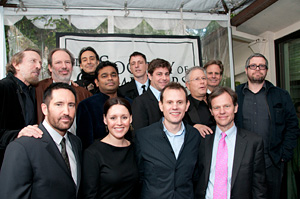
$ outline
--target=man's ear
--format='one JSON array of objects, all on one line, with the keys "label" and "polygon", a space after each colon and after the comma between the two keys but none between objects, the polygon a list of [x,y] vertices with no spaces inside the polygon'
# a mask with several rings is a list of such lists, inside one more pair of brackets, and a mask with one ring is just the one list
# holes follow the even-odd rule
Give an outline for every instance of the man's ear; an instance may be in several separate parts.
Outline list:
[{"label": "man's ear", "polygon": [[49,115],[48,114],[48,108],[46,104],[44,103],[42,103],[41,106],[42,111],[45,116]]},{"label": "man's ear", "polygon": [[150,81],[152,81],[152,77],[151,74],[148,73],[148,77]]},{"label": "man's ear", "polygon": [[96,85],[96,87],[99,87],[98,82],[98,80],[96,78],[94,81]]},{"label": "man's ear", "polygon": [[52,68],[50,64],[48,64],[48,69],[52,74]]},{"label": "man's ear", "polygon": [[163,111],[163,104],[160,100],[159,103],[159,107],[161,111],[162,113]]}]

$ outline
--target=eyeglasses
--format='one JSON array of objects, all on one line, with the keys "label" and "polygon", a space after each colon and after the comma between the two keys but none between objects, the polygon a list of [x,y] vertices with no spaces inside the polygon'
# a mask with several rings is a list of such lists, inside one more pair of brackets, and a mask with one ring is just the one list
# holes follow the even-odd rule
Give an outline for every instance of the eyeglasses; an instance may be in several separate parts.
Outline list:
[{"label": "eyeglasses", "polygon": [[191,81],[198,81],[203,80],[201,81],[206,81],[208,79],[205,77],[198,77],[190,80]]},{"label": "eyeglasses", "polygon": [[252,70],[257,70],[255,69],[259,68],[259,70],[266,70],[267,68],[267,66],[262,64],[257,65],[255,64],[250,64],[252,65],[248,65],[248,69],[249,68]]}]

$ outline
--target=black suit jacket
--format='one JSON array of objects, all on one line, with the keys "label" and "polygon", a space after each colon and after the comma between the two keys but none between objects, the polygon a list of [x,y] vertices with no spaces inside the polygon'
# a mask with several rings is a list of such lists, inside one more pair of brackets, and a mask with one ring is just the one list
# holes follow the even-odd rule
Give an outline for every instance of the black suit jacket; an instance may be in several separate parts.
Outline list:
[{"label": "black suit jacket", "polygon": [[9,144],[6,151],[0,175],[0,198],[11,199],[29,199],[44,198],[67,199],[75,199],[76,197],[81,177],[81,161],[82,157],[81,150],[81,143],[79,138],[69,132],[68,135],[77,162],[78,180],[77,187],[58,148],[50,135],[42,124],[38,126],[43,132],[42,138],[38,139],[31,137],[22,137],[17,139]]},{"label": "black suit jacket", "polygon": [[23,101],[25,97],[24,93],[21,86],[19,85],[18,80],[14,77],[12,73],[8,73],[7,77],[1,80],[0,81],[0,167],[1,165],[4,154],[5,149],[8,144],[16,138],[20,130],[25,127],[25,109]]},{"label": "black suit jacket", "polygon": [[149,125],[154,123],[160,120],[160,119],[163,115],[159,108],[159,105],[157,100],[152,92],[150,88],[144,93],[136,98],[135,99],[132,104],[132,112],[133,122],[132,122],[134,130],[137,130],[143,127],[149,126]]},{"label": "black suit jacket", "polygon": [[133,100],[137,97],[139,96],[138,90],[137,89],[136,84],[134,79],[133,79],[129,82],[128,82],[125,84],[119,87],[119,91],[121,95],[125,96]]},{"label": "black suit jacket", "polygon": [[[265,178],[265,169],[263,145],[263,141],[261,137],[256,134],[250,132],[239,128],[237,128],[237,132],[235,149],[233,166],[232,170],[231,189],[231,198],[255,199],[266,199],[267,190]],[[206,135],[204,142],[201,142],[199,149],[199,165],[200,178],[196,188],[195,198],[200,199],[205,198],[206,190],[208,185],[211,163],[213,146],[215,134],[210,135]]]},{"label": "black suit jacket", "polygon": [[165,199],[175,198],[182,199],[190,199],[194,197],[194,193],[193,189],[195,183],[198,179],[197,172],[197,158],[200,139],[200,135],[196,129],[185,123],[185,136],[183,145],[177,159],[176,159],[170,143],[163,129],[162,119],[160,121],[141,129],[136,132],[136,150],[137,160],[141,183],[142,187],[141,196],[142,199],[152,199],[156,198]]}]

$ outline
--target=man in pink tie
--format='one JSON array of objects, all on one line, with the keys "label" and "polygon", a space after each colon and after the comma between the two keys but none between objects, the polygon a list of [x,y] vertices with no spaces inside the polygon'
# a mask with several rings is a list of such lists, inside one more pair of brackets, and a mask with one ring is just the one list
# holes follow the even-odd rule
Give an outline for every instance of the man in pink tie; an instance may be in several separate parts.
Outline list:
[{"label": "man in pink tie", "polygon": [[211,135],[206,135],[204,142],[201,142],[199,150],[199,158],[198,162],[200,178],[196,187],[195,198],[218,199],[240,198],[247,199],[261,199],[266,198],[267,189],[265,179],[265,168],[263,146],[263,141],[261,137],[256,134],[250,132],[236,127],[234,121],[235,114],[238,110],[237,97],[236,93],[228,87],[216,87],[208,98],[208,103],[211,113],[214,117],[217,125],[213,130],[215,133]]}]

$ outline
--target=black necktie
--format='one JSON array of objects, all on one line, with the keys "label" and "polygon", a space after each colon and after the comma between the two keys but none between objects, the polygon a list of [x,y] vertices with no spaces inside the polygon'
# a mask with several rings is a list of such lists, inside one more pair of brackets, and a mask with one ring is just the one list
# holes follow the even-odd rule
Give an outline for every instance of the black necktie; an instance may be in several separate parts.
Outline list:
[{"label": "black necktie", "polygon": [[61,149],[61,153],[66,164],[69,170],[70,170],[70,165],[68,155],[66,149],[66,143],[64,142],[66,142],[65,138],[63,138],[60,144],[61,144],[62,148]]},{"label": "black necktie", "polygon": [[141,93],[145,93],[146,91],[146,86],[144,85],[142,85],[143,92]]}]

